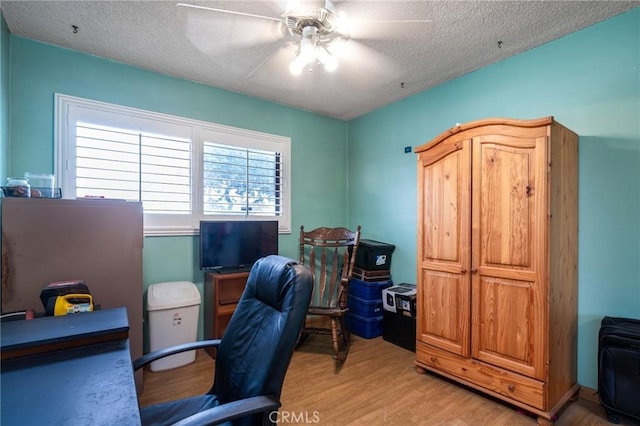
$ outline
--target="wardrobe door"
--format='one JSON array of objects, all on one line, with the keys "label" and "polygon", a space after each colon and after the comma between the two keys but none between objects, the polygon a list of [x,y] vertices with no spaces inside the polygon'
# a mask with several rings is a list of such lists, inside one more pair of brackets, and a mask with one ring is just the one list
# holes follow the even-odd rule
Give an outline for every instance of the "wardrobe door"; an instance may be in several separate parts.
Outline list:
[{"label": "wardrobe door", "polygon": [[546,137],[545,128],[528,130],[523,134],[498,134],[473,138],[472,247],[472,357],[534,378],[543,378],[545,374],[544,365],[546,325],[545,315],[546,295],[544,276],[546,261],[545,251],[546,241]]},{"label": "wardrobe door", "polygon": [[470,353],[470,294],[469,279],[470,245],[470,151],[469,140],[448,140],[420,154],[418,173],[418,283],[417,340],[468,357]]}]

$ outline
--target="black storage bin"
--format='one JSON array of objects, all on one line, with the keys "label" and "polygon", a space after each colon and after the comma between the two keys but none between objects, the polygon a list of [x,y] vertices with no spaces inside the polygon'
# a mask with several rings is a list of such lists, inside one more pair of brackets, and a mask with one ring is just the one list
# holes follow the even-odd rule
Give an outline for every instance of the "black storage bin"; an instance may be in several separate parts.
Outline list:
[{"label": "black storage bin", "polygon": [[598,355],[598,397],[611,423],[619,423],[619,413],[640,421],[640,320],[624,318],[604,317],[599,332]]},{"label": "black storage bin", "polygon": [[362,239],[359,243],[355,261],[355,266],[368,271],[375,270],[390,270],[391,266],[391,258],[392,254],[395,249],[394,245],[372,240]]},{"label": "black storage bin", "polygon": [[406,316],[401,313],[395,313],[385,310],[383,312],[382,336],[384,340],[411,351],[415,352],[416,348],[416,319],[411,317]]}]

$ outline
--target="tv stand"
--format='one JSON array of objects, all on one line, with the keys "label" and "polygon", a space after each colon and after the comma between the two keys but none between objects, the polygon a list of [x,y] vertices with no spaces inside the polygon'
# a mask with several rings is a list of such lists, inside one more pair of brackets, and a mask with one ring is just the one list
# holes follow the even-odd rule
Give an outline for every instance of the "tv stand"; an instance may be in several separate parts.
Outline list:
[{"label": "tv stand", "polygon": [[[249,269],[241,271],[239,269],[232,272],[205,272],[204,291],[204,339],[220,339],[224,333],[235,310],[238,302],[244,290],[249,274]],[[213,359],[216,355],[216,348],[206,348],[206,350]]]}]

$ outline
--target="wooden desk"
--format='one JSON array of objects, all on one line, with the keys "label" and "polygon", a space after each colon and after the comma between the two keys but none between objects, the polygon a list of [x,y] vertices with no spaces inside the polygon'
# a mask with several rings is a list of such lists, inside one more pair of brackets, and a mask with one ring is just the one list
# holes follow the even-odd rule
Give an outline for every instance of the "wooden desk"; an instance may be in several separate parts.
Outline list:
[{"label": "wooden desk", "polygon": [[[117,308],[97,312],[2,323],[2,354],[6,350],[13,355],[2,360],[0,382],[0,425],[140,425],[138,402],[126,330],[128,326],[125,309]],[[49,352],[31,349],[42,347],[51,348]],[[122,338],[123,319],[126,329]]]}]

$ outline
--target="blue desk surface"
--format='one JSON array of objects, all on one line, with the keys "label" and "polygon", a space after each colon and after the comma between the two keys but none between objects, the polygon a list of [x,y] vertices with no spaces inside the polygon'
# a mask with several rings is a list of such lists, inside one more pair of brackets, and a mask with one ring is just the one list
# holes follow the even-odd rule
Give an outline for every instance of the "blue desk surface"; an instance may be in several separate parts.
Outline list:
[{"label": "blue desk surface", "polygon": [[30,320],[9,321],[0,325],[0,346],[3,352],[29,347],[78,340],[90,336],[96,337],[121,332],[127,332],[129,328],[126,307],[116,308],[96,311],[88,313],[80,313],[54,317],[43,317]]},{"label": "blue desk surface", "polygon": [[[140,425],[138,403],[128,340],[123,338],[2,361],[2,369],[0,379],[0,422],[3,426],[42,425]],[[8,323],[2,325],[2,346],[27,345],[34,341],[43,342],[85,334],[93,327],[96,334],[112,328],[123,311],[126,325],[126,311],[104,310],[105,314],[94,316],[97,312],[90,314],[75,314],[67,317],[56,317],[46,321],[29,320],[20,325],[5,327]],[[28,337],[17,332],[25,326]],[[101,327],[98,321],[102,315],[104,322]],[[97,323],[89,326],[89,317]],[[86,315],[81,324],[75,323]]]}]

